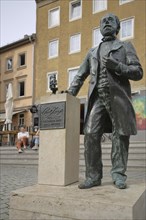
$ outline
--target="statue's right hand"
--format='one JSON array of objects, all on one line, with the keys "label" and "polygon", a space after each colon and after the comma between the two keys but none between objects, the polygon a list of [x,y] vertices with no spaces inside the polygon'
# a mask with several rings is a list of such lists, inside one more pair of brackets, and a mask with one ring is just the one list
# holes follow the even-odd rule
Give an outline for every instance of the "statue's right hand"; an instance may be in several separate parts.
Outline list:
[{"label": "statue's right hand", "polygon": [[63,90],[59,93],[64,94],[62,93],[67,93],[73,96],[73,94],[68,90]]},{"label": "statue's right hand", "polygon": [[62,90],[60,93],[62,94],[63,93],[68,93],[68,90]]}]

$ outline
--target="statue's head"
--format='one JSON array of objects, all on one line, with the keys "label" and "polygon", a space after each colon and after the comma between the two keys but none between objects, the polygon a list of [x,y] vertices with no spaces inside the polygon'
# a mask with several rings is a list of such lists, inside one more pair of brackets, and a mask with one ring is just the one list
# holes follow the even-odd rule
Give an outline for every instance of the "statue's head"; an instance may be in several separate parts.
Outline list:
[{"label": "statue's head", "polygon": [[108,14],[107,14],[103,17],[101,18],[100,23],[100,31],[103,36],[113,36],[118,34],[120,29],[120,23],[119,18],[115,15],[110,13]]}]

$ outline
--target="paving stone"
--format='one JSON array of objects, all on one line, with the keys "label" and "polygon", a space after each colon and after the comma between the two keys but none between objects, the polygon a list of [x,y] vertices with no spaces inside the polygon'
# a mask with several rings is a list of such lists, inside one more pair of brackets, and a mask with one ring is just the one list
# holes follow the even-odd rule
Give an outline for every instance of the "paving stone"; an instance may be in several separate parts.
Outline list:
[{"label": "paving stone", "polygon": [[5,213],[1,214],[0,215],[0,220],[9,220],[9,215]]},{"label": "paving stone", "polygon": [[3,209],[8,208],[8,204],[7,203],[6,204],[4,200],[3,203],[0,204],[0,209]]},{"label": "paving stone", "polygon": [[28,186],[33,185],[37,183],[37,167],[32,167],[34,168],[27,166],[28,167],[19,166],[12,166],[2,165],[0,171],[0,220],[8,220],[9,218],[9,204],[10,192],[14,190]]},{"label": "paving stone", "polygon": [[5,213],[8,214],[8,208],[0,208],[0,213],[3,214]]},{"label": "paving stone", "polygon": [[[28,186],[35,185],[38,181],[38,167],[34,166],[34,167],[28,165],[26,166],[18,166],[2,165],[0,168],[0,205],[2,204],[6,204],[6,207],[9,207],[9,200],[11,191]],[[145,170],[128,170],[127,173],[127,177],[128,175],[127,181],[132,182],[137,182],[141,183],[146,181],[146,174]],[[112,181],[110,173],[110,169],[104,169],[104,172],[103,179],[105,185],[109,181],[112,185]],[[0,214],[1,212],[0,220],[8,220],[9,210],[8,208],[2,208],[0,207]],[[80,175],[80,180],[84,179],[84,173]]]}]

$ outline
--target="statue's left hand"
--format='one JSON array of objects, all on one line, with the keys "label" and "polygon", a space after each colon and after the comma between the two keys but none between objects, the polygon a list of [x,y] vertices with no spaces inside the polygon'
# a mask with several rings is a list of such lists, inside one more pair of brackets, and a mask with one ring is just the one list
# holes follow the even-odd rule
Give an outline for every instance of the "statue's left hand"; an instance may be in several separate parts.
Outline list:
[{"label": "statue's left hand", "polygon": [[118,67],[119,62],[114,59],[112,55],[108,56],[110,57],[105,56],[103,57],[102,62],[104,67],[110,70],[112,70],[116,71]]}]

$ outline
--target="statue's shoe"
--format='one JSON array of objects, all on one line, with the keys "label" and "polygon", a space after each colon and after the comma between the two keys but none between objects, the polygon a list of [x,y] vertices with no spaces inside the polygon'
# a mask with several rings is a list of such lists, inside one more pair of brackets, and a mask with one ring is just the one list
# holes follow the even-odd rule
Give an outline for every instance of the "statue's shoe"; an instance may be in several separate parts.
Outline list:
[{"label": "statue's shoe", "polygon": [[96,186],[100,186],[101,184],[101,180],[95,181],[94,181],[90,179],[86,179],[83,183],[79,184],[78,187],[80,189],[88,189]]},{"label": "statue's shoe", "polygon": [[114,183],[117,188],[119,189],[123,189],[127,188],[127,186],[125,182],[121,180],[116,180]]}]

